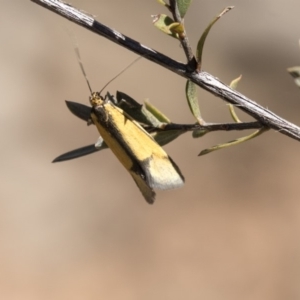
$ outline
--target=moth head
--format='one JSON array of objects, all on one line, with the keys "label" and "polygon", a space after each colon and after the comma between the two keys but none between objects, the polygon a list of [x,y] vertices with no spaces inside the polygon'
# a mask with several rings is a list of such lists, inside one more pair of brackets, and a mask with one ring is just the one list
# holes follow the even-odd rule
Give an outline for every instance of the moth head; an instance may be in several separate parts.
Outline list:
[{"label": "moth head", "polygon": [[89,98],[90,103],[92,107],[98,106],[102,104],[104,100],[102,96],[101,97],[100,92],[92,92],[90,97]]}]

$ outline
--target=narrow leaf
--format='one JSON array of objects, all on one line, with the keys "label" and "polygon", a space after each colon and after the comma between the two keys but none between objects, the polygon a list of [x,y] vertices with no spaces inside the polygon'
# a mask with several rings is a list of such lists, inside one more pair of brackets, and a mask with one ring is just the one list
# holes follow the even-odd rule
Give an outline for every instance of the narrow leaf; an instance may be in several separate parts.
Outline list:
[{"label": "narrow leaf", "polygon": [[174,22],[174,20],[168,16],[164,14],[159,14],[161,15],[153,15],[153,23],[155,27],[156,27],[163,32],[177,39],[179,39],[179,37],[177,33],[171,30],[173,25],[180,25],[180,23],[176,22]]},{"label": "narrow leaf", "polygon": [[165,123],[169,123],[171,122],[169,118],[159,110],[153,105],[147,101],[145,101],[144,105],[145,109],[149,112],[160,122]]},{"label": "narrow leaf", "polygon": [[143,124],[149,125],[154,127],[158,127],[159,126],[161,122],[149,111],[142,105],[128,95],[122,92],[118,91],[117,90],[116,96],[117,102],[117,106],[119,107],[135,120]]},{"label": "narrow leaf", "polygon": [[181,18],[184,18],[185,15],[192,1],[193,0],[176,0],[178,8]]},{"label": "narrow leaf", "polygon": [[61,162],[74,159],[77,158],[94,153],[102,149],[95,148],[95,145],[89,145],[87,146],[81,147],[77,149],[67,152],[57,157],[52,161],[53,163],[57,162]]},{"label": "narrow leaf", "polygon": [[230,7],[226,7],[219,15],[214,18],[205,30],[201,36],[201,37],[198,42],[197,47],[196,55],[196,59],[198,63],[198,70],[202,69],[201,68],[202,60],[202,55],[205,41],[207,36],[209,32],[212,27],[217,21],[219,19],[226,13],[235,7],[231,6],[228,6]]},{"label": "narrow leaf", "polygon": [[186,96],[188,103],[190,109],[192,113],[196,119],[199,124],[203,124],[204,122],[201,116],[198,98],[197,95],[197,90],[196,86],[192,81],[188,80],[187,79],[186,88]]},{"label": "narrow leaf", "polygon": [[181,130],[167,130],[165,131],[160,131],[153,133],[151,133],[152,136],[155,140],[160,146],[163,146],[171,142],[177,138],[181,135],[187,131]]},{"label": "narrow leaf", "polygon": [[295,83],[299,88],[300,86],[300,66],[294,66],[296,67],[291,67],[287,69],[287,70],[294,79]]},{"label": "narrow leaf", "polygon": [[198,156],[202,156],[206,154],[210,153],[214,151],[222,149],[245,142],[258,136],[268,130],[267,128],[262,128],[247,136],[233,140],[229,142],[223,144],[219,144],[201,151]]},{"label": "narrow leaf", "polygon": [[231,88],[236,90],[238,85],[242,78],[242,75],[241,75],[235,79],[231,81],[230,86]]},{"label": "narrow leaf", "polygon": [[169,7],[169,5],[162,0],[157,0],[158,3],[164,6]]},{"label": "narrow leaf", "polygon": [[199,129],[198,130],[194,130],[192,133],[192,137],[195,138],[203,137],[207,132],[208,134],[208,131],[207,130]]},{"label": "narrow leaf", "polygon": [[[236,113],[234,109],[234,106],[231,104],[229,104],[229,109],[231,116],[236,123],[241,123],[241,122]],[[235,79],[230,83],[230,87],[233,89],[236,89],[240,80],[241,80],[242,76],[241,74],[239,77]]]},{"label": "narrow leaf", "polygon": [[168,28],[173,35],[171,36],[175,35],[181,38],[184,37],[185,31],[183,23],[174,22],[173,24],[172,22],[172,24],[168,26]]}]

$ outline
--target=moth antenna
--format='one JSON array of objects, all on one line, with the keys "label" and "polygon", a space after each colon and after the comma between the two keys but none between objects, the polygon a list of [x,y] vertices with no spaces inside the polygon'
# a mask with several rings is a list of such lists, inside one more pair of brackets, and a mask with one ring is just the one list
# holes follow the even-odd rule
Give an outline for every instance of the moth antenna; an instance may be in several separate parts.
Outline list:
[{"label": "moth antenna", "polygon": [[79,64],[82,72],[85,78],[89,89],[91,93],[91,96],[93,92],[87,76],[84,68],[83,65],[80,54],[79,48],[77,43],[76,43],[74,48],[78,61]]},{"label": "moth antenna", "polygon": [[[73,40],[75,45],[74,48],[74,50],[76,54],[79,65],[83,74],[85,78],[89,89],[92,96],[93,92],[90,83],[84,68],[81,57],[77,40],[74,36],[69,33],[69,34]],[[118,77],[128,69],[135,63],[140,59],[143,57],[141,56],[140,56],[133,61],[110,80],[106,83],[100,91],[99,94],[101,94],[106,87]]]},{"label": "moth antenna", "polygon": [[135,63],[140,59],[143,57],[141,56],[140,56],[133,61],[127,66],[122,70],[115,76],[106,83],[100,91],[99,94],[101,94],[106,87],[118,77],[128,69]]}]

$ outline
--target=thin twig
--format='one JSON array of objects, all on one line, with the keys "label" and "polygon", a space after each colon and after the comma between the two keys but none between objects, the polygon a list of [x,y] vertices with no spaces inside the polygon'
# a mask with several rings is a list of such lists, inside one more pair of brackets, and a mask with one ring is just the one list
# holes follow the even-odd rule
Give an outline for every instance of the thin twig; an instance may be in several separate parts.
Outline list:
[{"label": "thin twig", "polygon": [[300,141],[300,128],[275,114],[271,111],[261,106],[252,100],[240,93],[232,89],[210,74],[204,71],[199,73],[194,72],[192,73],[188,72],[187,66],[172,59],[130,38],[125,36],[117,31],[99,23],[93,18],[85,13],[81,12],[73,7],[58,0],[30,0],[46,8],[51,10],[75,23],[84,27],[120,45],[141,56],[162,66],[183,77],[192,81],[200,87],[208,91],[214,95],[238,107],[246,113],[254,117],[260,123],[292,138]]},{"label": "thin twig", "polygon": [[201,130],[209,132],[214,131],[238,131],[252,129],[260,129],[264,127],[261,123],[257,122],[245,122],[241,123],[206,123],[202,125],[198,124],[181,124],[169,123],[165,125],[162,129],[163,130],[183,130],[188,131]]},{"label": "thin twig", "polygon": [[[197,63],[195,58],[187,36],[185,28],[184,27],[184,32],[183,36],[180,36],[180,41],[188,62],[187,65],[187,69],[192,72],[196,70],[197,66]],[[173,16],[174,21],[179,23],[183,23],[183,20],[180,15],[177,3],[175,0],[170,0],[170,5],[169,9]]]}]

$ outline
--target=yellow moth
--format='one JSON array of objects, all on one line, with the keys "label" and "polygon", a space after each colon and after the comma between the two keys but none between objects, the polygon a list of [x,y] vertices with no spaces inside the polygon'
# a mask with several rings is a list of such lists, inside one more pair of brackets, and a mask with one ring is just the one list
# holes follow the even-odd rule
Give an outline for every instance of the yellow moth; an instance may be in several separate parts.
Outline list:
[{"label": "yellow moth", "polygon": [[[92,106],[90,116],[92,122],[96,125],[101,137],[132,177],[144,197],[148,203],[152,204],[155,199],[155,194],[154,189],[166,190],[181,187],[184,183],[184,178],[178,167],[161,147],[153,138],[141,125],[119,107],[116,106],[108,95],[103,98],[100,93],[108,84],[133,64],[136,60],[127,67],[105,85],[100,92],[93,93],[82,64],[78,47],[75,49],[81,69],[86,80],[91,93],[90,102]],[[78,113],[73,112],[79,117],[85,119],[85,116],[80,114],[80,108]],[[59,157],[53,161],[60,161],[61,157]],[[76,157],[75,154],[72,158]]]},{"label": "yellow moth", "polygon": [[96,126],[102,138],[121,163],[130,174],[148,203],[153,204],[155,197],[154,189],[166,190],[181,187],[184,183],[184,178],[177,166],[163,149],[152,137],[152,136],[141,127],[139,123],[135,121],[121,109],[114,104],[109,98],[104,98],[97,92],[91,94],[90,101],[92,106],[91,119]]}]

